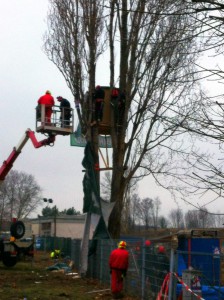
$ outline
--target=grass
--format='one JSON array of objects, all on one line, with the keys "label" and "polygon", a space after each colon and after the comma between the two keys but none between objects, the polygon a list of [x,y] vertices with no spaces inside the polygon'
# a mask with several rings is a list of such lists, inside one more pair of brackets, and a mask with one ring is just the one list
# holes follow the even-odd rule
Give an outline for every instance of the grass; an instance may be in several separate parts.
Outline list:
[{"label": "grass", "polygon": [[[46,268],[54,264],[49,257],[49,253],[37,252],[33,261],[29,260],[18,262],[13,268],[6,268],[0,261],[0,299],[5,300],[67,300],[92,300],[90,299],[107,300],[112,299],[109,288],[104,286],[100,285],[98,281],[90,279],[83,279],[73,275],[66,275],[61,272],[57,272],[47,271]],[[135,299],[135,298],[126,297],[122,299],[129,300]],[[96,290],[101,292],[95,292]]]},{"label": "grass", "polygon": [[[0,299],[9,300],[23,300],[24,298],[28,300],[51,300],[78,299],[82,300],[95,299],[101,299],[95,294],[88,294],[89,291],[104,289],[96,281],[78,278],[73,275],[66,275],[61,272],[57,272],[47,271],[46,268],[54,263],[48,258],[50,254],[37,253],[33,262],[29,261],[18,262],[16,266],[9,268],[5,267],[0,261]],[[102,299],[110,299],[109,293],[108,295],[104,295]]]}]

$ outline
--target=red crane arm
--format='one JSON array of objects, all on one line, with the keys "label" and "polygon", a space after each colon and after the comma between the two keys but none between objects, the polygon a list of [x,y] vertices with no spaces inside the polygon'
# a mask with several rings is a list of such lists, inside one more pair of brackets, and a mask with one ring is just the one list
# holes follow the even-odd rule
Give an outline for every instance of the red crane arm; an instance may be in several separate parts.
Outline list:
[{"label": "red crane arm", "polygon": [[0,181],[3,181],[8,173],[12,167],[14,162],[17,158],[21,152],[22,149],[25,145],[29,138],[30,138],[35,148],[39,148],[43,146],[52,145],[54,144],[55,139],[55,135],[49,135],[49,137],[43,140],[39,141],[36,140],[35,134],[31,129],[27,129],[27,130],[25,133],[25,134],[20,142],[17,147],[14,147],[12,152],[10,153],[9,157],[5,160],[0,168]]},{"label": "red crane arm", "polygon": [[29,138],[30,138],[32,142],[34,147],[37,148],[41,148],[39,147],[50,145],[54,143],[55,139],[55,135],[49,135],[49,137],[43,140],[39,141],[37,141],[36,137],[34,132],[29,129],[26,133]]}]

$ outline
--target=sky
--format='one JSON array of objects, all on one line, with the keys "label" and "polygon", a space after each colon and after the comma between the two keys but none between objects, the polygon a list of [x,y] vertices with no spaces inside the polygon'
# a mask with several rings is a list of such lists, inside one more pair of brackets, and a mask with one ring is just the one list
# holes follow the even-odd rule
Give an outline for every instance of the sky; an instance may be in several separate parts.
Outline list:
[{"label": "sky", "polygon": [[[0,12],[0,84],[1,97],[0,138],[0,163],[4,161],[19,142],[28,128],[35,130],[35,107],[40,96],[44,94],[46,90],[50,90],[55,98],[60,95],[69,100],[74,108],[73,97],[63,77],[57,68],[47,57],[43,51],[43,37],[47,29],[46,21],[48,6],[48,0],[14,0],[6,1],[0,0],[1,7]],[[57,136],[54,147],[43,147],[36,150],[29,140],[14,164],[13,169],[33,175],[43,190],[42,194],[44,198],[53,199],[53,204],[61,210],[72,207],[82,212],[83,204],[83,190],[82,186],[83,172],[82,161],[85,148],[70,147],[70,140],[68,136]],[[158,196],[162,203],[161,213],[166,215],[169,210],[178,207],[176,203],[167,192],[155,185],[150,178],[145,178],[139,186],[139,196],[154,198]],[[100,77],[98,73],[97,84],[108,85],[104,76]],[[193,208],[180,201],[178,206],[185,210]],[[45,139],[44,135],[36,133],[37,140]],[[32,215],[36,216],[41,211],[41,207],[39,211],[35,211]],[[77,117],[74,123],[77,127]]]},{"label": "sky", "polygon": [[[47,57],[42,50],[43,42],[43,36],[47,28],[46,21],[46,17],[48,4],[48,0],[23,0],[19,1],[15,0],[6,1],[0,0],[1,5],[0,16],[0,39],[1,43],[0,52],[0,71],[1,109],[0,126],[1,130],[0,135],[0,159],[3,163],[15,146],[19,143],[25,132],[28,128],[35,131],[35,107],[40,96],[44,94],[46,90],[50,90],[54,97],[61,95],[69,100],[73,106],[73,100],[70,92],[62,76],[53,63],[49,61]],[[29,140],[14,164],[13,169],[34,175],[37,182],[43,190],[43,197],[53,199],[53,204],[62,209],[74,206],[78,210],[82,210],[82,176],[83,176],[81,163],[83,155],[83,148],[70,147],[70,140],[68,136],[57,136],[54,147],[43,147],[36,150]],[[45,139],[44,135],[37,133],[36,136],[38,140]]]}]

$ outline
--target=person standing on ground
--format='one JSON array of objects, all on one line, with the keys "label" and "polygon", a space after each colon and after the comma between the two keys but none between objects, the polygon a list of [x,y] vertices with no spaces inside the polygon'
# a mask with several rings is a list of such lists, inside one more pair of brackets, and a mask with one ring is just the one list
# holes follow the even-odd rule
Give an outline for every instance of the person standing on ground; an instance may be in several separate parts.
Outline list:
[{"label": "person standing on ground", "polygon": [[119,299],[124,297],[121,293],[123,288],[123,279],[126,275],[128,267],[129,261],[129,253],[126,249],[127,245],[125,241],[122,241],[118,243],[118,248],[113,250],[110,255],[109,260],[109,264],[111,276],[111,289],[112,295],[114,299]]},{"label": "person standing on ground", "polygon": [[38,105],[45,105],[45,121],[44,119],[45,125],[51,125],[51,122],[52,108],[53,107],[55,102],[54,103],[54,98],[52,96],[50,91],[48,89],[45,94],[46,95],[41,96],[38,101]]},{"label": "person standing on ground", "polygon": [[69,101],[61,96],[58,96],[57,99],[60,103],[61,116],[60,117],[61,123],[61,127],[65,127],[65,128],[70,126],[71,110],[71,106]]}]

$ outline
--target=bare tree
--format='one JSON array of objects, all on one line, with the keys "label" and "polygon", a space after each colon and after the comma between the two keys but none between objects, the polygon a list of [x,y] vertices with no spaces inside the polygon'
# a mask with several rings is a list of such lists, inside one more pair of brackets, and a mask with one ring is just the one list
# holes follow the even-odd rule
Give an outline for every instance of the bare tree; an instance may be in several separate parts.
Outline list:
[{"label": "bare tree", "polygon": [[105,172],[104,177],[103,176],[100,184],[101,190],[101,195],[104,200],[110,202],[111,192],[111,173],[109,172]]},{"label": "bare tree", "polygon": [[[130,1],[124,0],[120,1],[54,0],[50,0],[51,6],[48,19],[49,29],[45,39],[45,50],[48,56],[56,65],[62,73],[75,98],[79,98],[82,110],[77,110],[81,126],[86,135],[86,139],[91,142],[95,155],[95,162],[99,162],[98,153],[98,128],[91,128],[90,123],[92,116],[92,106],[91,97],[95,83],[95,75],[97,71],[97,61],[105,49],[109,46],[108,74],[109,82],[112,87],[118,79],[120,91],[125,92],[125,108],[123,117],[118,127],[116,119],[116,112],[112,110],[111,134],[113,149],[112,157],[113,165],[110,201],[115,203],[109,222],[109,231],[113,237],[118,237],[120,233],[122,214],[125,203],[125,194],[129,183],[134,177],[139,179],[151,174],[159,184],[166,188],[175,189],[174,184],[165,184],[163,179],[168,177],[181,178],[189,167],[188,163],[197,151],[193,152],[194,141],[192,136],[198,132],[192,129],[197,128],[201,107],[206,100],[196,96],[199,89],[195,80],[194,63],[197,57],[198,45],[193,41],[198,30],[194,17],[183,13],[188,7],[186,1],[178,0],[164,0],[150,1],[144,0]],[[84,92],[87,87],[90,97],[84,102]],[[178,161],[181,157],[185,161],[184,172]],[[115,52],[119,53],[118,60],[115,59]],[[185,180],[181,181],[186,184]]]},{"label": "bare tree", "polygon": [[[204,194],[212,192],[216,195],[209,203],[213,202],[223,197],[223,190],[224,166],[222,157],[224,153],[223,148],[224,135],[223,134],[223,127],[224,107],[222,103],[223,95],[219,93],[218,87],[210,99],[210,109],[208,110],[204,109],[202,116],[203,121],[201,124],[202,128],[201,129],[206,135],[210,136],[216,146],[217,152],[219,154],[210,161],[202,157],[198,159],[200,172],[195,171],[192,175],[195,182],[197,182],[197,186],[196,191],[202,190]],[[224,34],[223,28],[224,20],[224,8],[223,1],[192,0],[194,9],[198,20],[202,24],[201,26],[202,30],[200,36],[200,40],[203,36],[203,51],[209,51],[209,55],[215,57],[215,63],[209,68],[201,64],[199,65],[200,77],[205,78],[220,84],[223,84],[224,74],[223,67],[220,63],[223,57],[223,50],[224,42],[223,38]],[[224,214],[224,212],[219,212],[216,217]],[[214,213],[209,217],[213,217],[213,221],[215,222]],[[219,60],[216,58],[220,57]]]},{"label": "bare tree", "polygon": [[152,216],[153,200],[149,198],[145,198],[141,200],[138,206],[138,208],[137,212],[138,216],[145,228],[145,229],[149,229],[150,225],[151,227],[153,223]]},{"label": "bare tree", "polygon": [[219,227],[223,228],[224,221],[224,217],[222,215],[218,214],[217,215],[213,215],[214,221],[214,227],[219,228],[217,227],[221,228]]},{"label": "bare tree", "polygon": [[205,208],[201,210],[190,210],[185,213],[185,222],[186,226],[188,229],[195,228],[202,228],[215,227],[214,218],[211,214],[209,214]]},{"label": "bare tree", "polygon": [[160,228],[167,228],[169,224],[169,223],[166,217],[162,216],[159,218],[159,223],[158,223]]},{"label": "bare tree", "polygon": [[[123,232],[127,232],[135,225],[134,221],[136,213],[133,210],[137,209],[137,200],[138,198],[136,194],[138,189],[138,179],[134,179],[134,177],[127,185],[125,190],[123,202],[124,202],[122,217],[122,224],[121,228]],[[133,206],[132,204],[133,201]]]},{"label": "bare tree", "polygon": [[[129,183],[126,188],[126,191],[124,197],[124,207],[122,217],[122,229],[121,227],[122,232],[128,232],[129,230],[134,228],[137,214],[138,203],[140,200],[136,193],[137,187],[137,180],[133,179]],[[101,190],[101,197],[105,200],[109,202],[110,202],[111,192],[111,182],[112,178],[110,172],[105,172],[104,176],[103,176],[100,184]]]},{"label": "bare tree", "polygon": [[189,229],[196,228],[200,228],[198,215],[198,211],[196,210],[190,210],[192,211],[188,211],[185,215],[185,217],[186,227]]},{"label": "bare tree", "polygon": [[129,227],[130,229],[134,229],[137,224],[139,223],[139,218],[138,214],[139,206],[141,200],[139,196],[135,193],[131,196],[129,211]]},{"label": "bare tree", "polygon": [[155,197],[157,198],[153,199],[152,206],[152,216],[153,224],[154,228],[158,228],[159,222],[159,213],[161,205],[161,201],[160,201],[159,197]]},{"label": "bare tree", "polygon": [[40,204],[41,198],[40,200],[40,195],[41,189],[35,180],[35,178],[31,175],[23,172],[19,172],[15,170],[11,170],[4,182],[2,183],[1,188],[0,204],[1,210],[1,219],[12,219],[13,216],[19,219],[27,217],[30,213],[34,211]]},{"label": "bare tree", "polygon": [[172,209],[169,214],[169,217],[171,225],[174,228],[184,228],[184,216],[182,210],[179,208],[175,209]]}]

